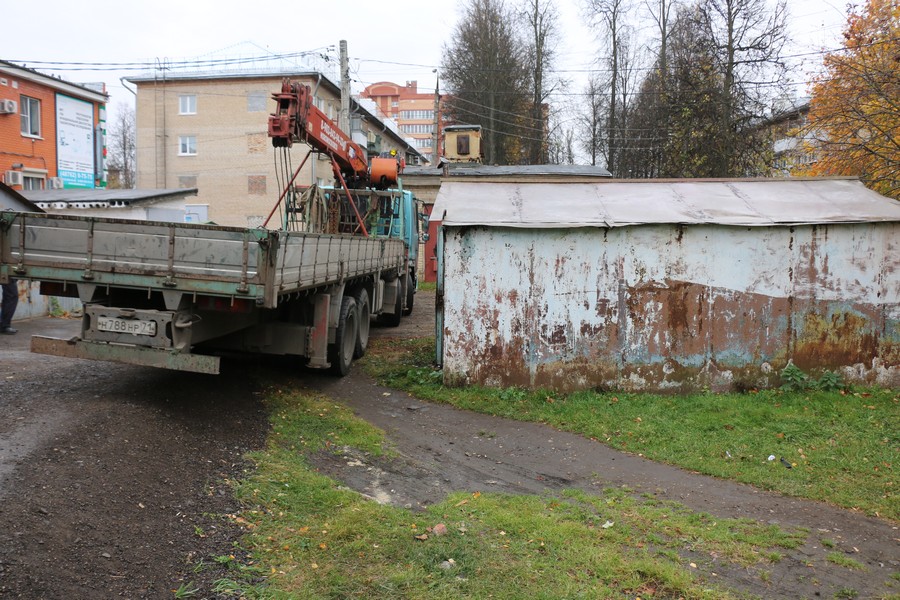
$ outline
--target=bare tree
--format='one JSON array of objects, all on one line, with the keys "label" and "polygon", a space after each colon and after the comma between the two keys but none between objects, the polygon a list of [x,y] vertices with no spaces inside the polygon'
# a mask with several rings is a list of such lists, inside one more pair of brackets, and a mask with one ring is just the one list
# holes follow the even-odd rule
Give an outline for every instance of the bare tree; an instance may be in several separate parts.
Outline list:
[{"label": "bare tree", "polygon": [[552,0],[525,0],[525,5],[522,11],[522,17],[527,29],[529,38],[527,44],[529,49],[528,66],[531,82],[530,132],[527,159],[530,164],[540,164],[548,161],[546,136],[548,113],[547,101],[552,91],[562,82],[549,80],[548,75],[553,65],[558,35],[557,23],[558,13]]},{"label": "bare tree", "polygon": [[[646,0],[645,5],[650,16],[657,26],[658,32],[658,41],[659,45],[656,63],[657,73],[662,74],[668,73],[668,45],[670,34],[670,25],[672,17],[672,12],[677,6],[676,0]],[[660,91],[664,96],[665,90],[665,77],[660,77]]]},{"label": "bare tree", "polygon": [[608,86],[606,122],[606,150],[607,168],[615,175],[619,170],[617,161],[620,147],[622,146],[621,127],[623,104],[620,96],[623,72],[622,65],[626,58],[626,48],[628,35],[626,19],[627,13],[630,9],[630,0],[585,0],[586,11],[590,19],[601,27],[608,56],[602,61],[607,67],[608,78],[605,82]]},{"label": "bare tree", "polygon": [[449,45],[445,45],[441,73],[443,78],[447,81],[450,93],[446,104],[450,119],[457,123],[482,124],[482,146],[486,163],[491,164],[520,163],[524,144],[527,140],[522,128],[530,100],[528,91],[529,75],[525,59],[528,53],[517,30],[515,17],[500,0],[467,0]]},{"label": "bare tree", "polygon": [[122,103],[117,106],[116,115],[109,128],[108,145],[108,154],[109,188],[117,188],[130,189],[134,187],[136,176],[136,168],[135,157],[136,153],[135,140],[135,112],[133,106]]},{"label": "bare tree", "polygon": [[567,164],[574,164],[575,160],[574,143],[574,129],[570,126],[565,126],[559,119],[560,112],[554,111],[549,116],[549,132],[546,145],[547,151],[546,163],[558,165]]},{"label": "bare tree", "polygon": [[590,158],[590,165],[597,166],[600,158],[608,159],[607,153],[607,146],[604,142],[604,131],[605,127],[604,118],[607,109],[608,97],[604,92],[604,87],[597,75],[591,75],[585,90],[585,102],[584,109],[579,117],[580,145]]},{"label": "bare tree", "polygon": [[785,0],[779,0],[773,10],[769,9],[765,0],[700,0],[700,14],[713,38],[721,65],[723,109],[721,115],[720,132],[721,148],[717,169],[720,176],[743,175],[752,167],[746,159],[751,158],[745,150],[746,131],[763,117],[772,104],[772,98],[782,92],[781,84],[785,81],[786,67],[782,60],[782,52],[786,42],[786,20],[787,12]]}]

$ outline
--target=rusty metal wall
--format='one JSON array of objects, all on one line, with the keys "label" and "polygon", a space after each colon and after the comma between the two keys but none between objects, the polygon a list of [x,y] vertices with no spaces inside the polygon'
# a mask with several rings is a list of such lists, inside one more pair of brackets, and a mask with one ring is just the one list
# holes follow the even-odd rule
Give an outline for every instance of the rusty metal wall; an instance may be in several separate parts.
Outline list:
[{"label": "rusty metal wall", "polygon": [[791,360],[804,370],[840,369],[847,378],[900,387],[900,223],[772,227],[645,225],[608,229],[516,229],[493,227],[445,227],[442,356],[446,382],[553,388],[567,390],[598,387],[637,390],[729,389],[779,385],[778,372]]},{"label": "rusty metal wall", "polygon": [[80,313],[82,306],[81,301],[77,298],[42,296],[39,291],[39,282],[29,282],[25,280],[18,280],[19,300],[12,322],[52,314],[65,314]]}]

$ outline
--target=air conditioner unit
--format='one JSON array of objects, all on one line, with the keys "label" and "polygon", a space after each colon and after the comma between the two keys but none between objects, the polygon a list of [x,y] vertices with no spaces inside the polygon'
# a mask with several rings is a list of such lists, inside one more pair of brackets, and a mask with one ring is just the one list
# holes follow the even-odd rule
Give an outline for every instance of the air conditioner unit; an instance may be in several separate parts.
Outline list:
[{"label": "air conditioner unit", "polygon": [[0,99],[0,114],[14,114],[18,112],[18,108],[16,100],[8,100]]},{"label": "air conditioner unit", "polygon": [[11,186],[19,186],[23,185],[24,181],[24,177],[22,171],[6,171],[4,179],[6,185]]},{"label": "air conditioner unit", "polygon": [[62,179],[58,177],[51,177],[48,182],[50,189],[63,189],[64,185]]}]

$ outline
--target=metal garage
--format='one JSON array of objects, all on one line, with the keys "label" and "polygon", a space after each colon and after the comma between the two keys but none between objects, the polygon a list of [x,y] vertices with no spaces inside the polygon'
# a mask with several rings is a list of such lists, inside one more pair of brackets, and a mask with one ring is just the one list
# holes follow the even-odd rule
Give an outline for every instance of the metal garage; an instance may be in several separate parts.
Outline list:
[{"label": "metal garage", "polygon": [[683,180],[602,181],[576,184],[444,182],[432,215],[442,220],[439,248],[438,351],[446,383],[581,389],[594,387],[639,390],[735,389],[779,384],[778,372],[791,360],[805,370],[839,369],[848,378],[886,385],[900,386],[900,204],[847,179]]}]

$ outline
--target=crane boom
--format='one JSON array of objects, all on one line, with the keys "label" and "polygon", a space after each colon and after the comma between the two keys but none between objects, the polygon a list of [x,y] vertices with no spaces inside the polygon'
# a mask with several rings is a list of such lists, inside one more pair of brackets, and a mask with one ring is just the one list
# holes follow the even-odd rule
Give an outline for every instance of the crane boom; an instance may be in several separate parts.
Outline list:
[{"label": "crane boom", "polygon": [[[396,159],[372,158],[373,168],[377,163],[378,181],[371,182],[366,152],[319,109],[313,104],[311,91],[308,85],[284,79],[280,93],[272,94],[277,104],[276,112],[269,117],[268,132],[274,147],[291,147],[295,141],[306,142],[316,151],[328,154],[334,161],[336,179],[345,181],[348,187],[360,188],[372,185],[380,188],[395,184],[398,176],[399,165],[391,167],[390,162],[397,163]],[[385,169],[389,174],[385,178]]]}]

